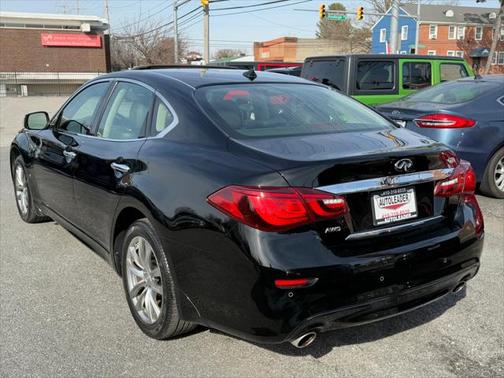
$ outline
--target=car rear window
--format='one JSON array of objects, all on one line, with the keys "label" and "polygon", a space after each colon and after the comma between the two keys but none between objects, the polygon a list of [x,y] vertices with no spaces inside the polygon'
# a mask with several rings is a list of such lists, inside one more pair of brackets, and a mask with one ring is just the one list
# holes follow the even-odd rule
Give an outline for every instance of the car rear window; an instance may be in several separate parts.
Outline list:
[{"label": "car rear window", "polygon": [[470,101],[481,95],[487,91],[498,87],[499,83],[476,81],[478,80],[469,80],[465,81],[458,81],[442,83],[436,86],[422,90],[404,98],[403,101],[414,102],[426,102],[444,104],[456,104]]},{"label": "car rear window", "polygon": [[378,114],[356,101],[335,91],[322,86],[302,84],[277,84],[256,83],[252,84],[219,85],[204,87],[197,90],[196,97],[200,104],[215,123],[230,135],[237,138],[253,138],[345,132],[379,130],[394,128],[392,124]]}]

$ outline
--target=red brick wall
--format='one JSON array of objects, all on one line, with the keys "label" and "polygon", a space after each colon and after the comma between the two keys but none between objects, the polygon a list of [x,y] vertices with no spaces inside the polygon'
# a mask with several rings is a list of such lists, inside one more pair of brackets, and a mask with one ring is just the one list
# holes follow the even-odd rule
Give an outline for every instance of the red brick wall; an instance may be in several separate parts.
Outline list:
[{"label": "red brick wall", "polygon": [[[429,50],[436,50],[436,55],[447,56],[447,51],[451,50],[456,51],[463,51],[464,53],[463,57],[472,65],[472,60],[469,55],[471,50],[478,47],[490,47],[492,40],[492,33],[493,29],[490,27],[484,27],[482,40],[478,41],[475,40],[475,26],[466,26],[465,35],[464,40],[452,40],[448,39],[449,25],[438,25],[437,38],[434,40],[429,39],[429,24],[420,24],[419,44],[427,46],[424,48],[419,48],[419,53],[426,56]],[[490,73],[504,73],[504,65],[492,65]],[[496,51],[500,51],[504,52],[504,41],[499,41]],[[486,59],[482,61],[482,65],[486,65]]]},{"label": "red brick wall", "polygon": [[47,33],[65,33],[80,34],[79,32],[65,31],[38,30],[34,29],[10,29],[0,28],[0,72],[10,72],[14,71],[21,72],[106,72],[106,63],[105,50],[102,37],[102,48],[69,47],[52,47],[42,46],[40,35],[42,32]]}]

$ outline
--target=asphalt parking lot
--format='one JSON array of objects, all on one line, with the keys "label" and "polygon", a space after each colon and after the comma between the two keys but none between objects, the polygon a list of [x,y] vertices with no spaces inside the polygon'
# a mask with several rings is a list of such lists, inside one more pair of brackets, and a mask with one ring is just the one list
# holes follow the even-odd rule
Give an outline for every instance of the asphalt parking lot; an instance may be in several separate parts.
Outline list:
[{"label": "asphalt parking lot", "polygon": [[467,289],[414,312],[374,324],[321,335],[314,345],[304,350],[296,350],[291,345],[267,346],[255,345],[215,331],[200,329],[190,335],[169,341],[157,341],[147,338],[137,327],[129,313],[119,278],[105,262],[63,228],[53,222],[31,225],[23,223],[17,213],[8,165],[8,147],[26,112],[41,110],[55,111],[65,99],[56,97],[33,98],[0,98],[0,376],[7,376],[212,376],[216,377],[255,376],[303,377],[348,376],[394,376],[491,377],[504,376],[504,201],[478,196],[485,216],[486,238],[481,270],[476,278],[469,283]]}]

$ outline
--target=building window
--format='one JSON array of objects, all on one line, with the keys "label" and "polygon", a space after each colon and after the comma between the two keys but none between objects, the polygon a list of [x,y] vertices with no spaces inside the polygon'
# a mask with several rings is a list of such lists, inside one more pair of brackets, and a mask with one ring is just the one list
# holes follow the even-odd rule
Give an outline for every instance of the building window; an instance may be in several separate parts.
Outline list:
[{"label": "building window", "polygon": [[427,53],[427,55],[436,55],[436,50],[428,50]]},{"label": "building window", "polygon": [[406,25],[401,27],[401,40],[405,41],[406,40],[408,39],[408,26]]},{"label": "building window", "polygon": [[490,64],[494,65],[497,64],[497,57],[498,53],[499,52],[495,51],[492,57],[492,63]]},{"label": "building window", "polygon": [[459,26],[457,29],[457,39],[464,39],[465,35],[465,27]]},{"label": "building window", "polygon": [[384,43],[386,40],[386,29],[382,28],[384,29],[380,29],[380,43]]},{"label": "building window", "polygon": [[498,65],[504,65],[504,51],[502,51],[498,53],[497,62]]},{"label": "building window", "polygon": [[455,51],[455,56],[459,57],[463,57],[463,53],[464,55],[463,51]]},{"label": "building window", "polygon": [[429,28],[429,39],[436,39],[437,37],[437,29],[438,31],[437,25],[430,25]]},{"label": "building window", "polygon": [[402,51],[401,49],[400,54],[406,55],[407,53],[407,51],[403,50]]},{"label": "building window", "polygon": [[448,39],[452,40],[456,39],[456,33],[457,27],[454,25],[450,25],[449,28]]},{"label": "building window", "polygon": [[483,32],[483,27],[481,26],[477,26],[475,29],[475,40],[482,40]]},{"label": "building window", "polygon": [[451,50],[448,50],[447,52],[447,56],[455,56],[455,51]]},{"label": "building window", "polygon": [[501,28],[500,31],[500,41],[504,41],[504,28]]}]

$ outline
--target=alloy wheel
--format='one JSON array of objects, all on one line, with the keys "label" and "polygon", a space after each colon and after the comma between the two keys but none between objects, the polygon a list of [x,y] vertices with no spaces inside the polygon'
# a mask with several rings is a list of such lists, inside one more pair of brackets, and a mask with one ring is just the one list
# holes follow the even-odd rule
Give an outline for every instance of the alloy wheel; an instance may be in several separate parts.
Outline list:
[{"label": "alloy wheel", "polygon": [[161,273],[159,265],[151,244],[144,238],[140,236],[136,236],[130,241],[127,251],[126,268],[128,292],[135,309],[142,321],[148,324],[152,324],[156,322],[160,316],[163,299],[163,290]]},{"label": "alloy wheel", "polygon": [[21,164],[17,164],[15,170],[15,189],[16,199],[19,209],[23,216],[27,216],[29,209],[29,195],[28,186],[27,182],[24,168]]},{"label": "alloy wheel", "polygon": [[496,185],[499,190],[504,192],[504,155],[497,163],[494,172],[494,180]]}]

